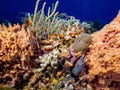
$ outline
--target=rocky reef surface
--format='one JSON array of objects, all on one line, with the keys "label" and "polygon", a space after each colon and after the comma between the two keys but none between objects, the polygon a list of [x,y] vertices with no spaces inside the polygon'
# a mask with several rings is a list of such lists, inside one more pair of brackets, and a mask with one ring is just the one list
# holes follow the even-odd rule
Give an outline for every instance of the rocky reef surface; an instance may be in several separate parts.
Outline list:
[{"label": "rocky reef surface", "polygon": [[120,11],[117,16],[111,23],[106,25],[99,31],[92,34],[91,35],[92,39],[91,43],[89,47],[89,51],[87,52],[86,59],[86,64],[88,67],[88,74],[90,75],[89,78],[89,82],[95,90],[119,90],[120,88]]}]

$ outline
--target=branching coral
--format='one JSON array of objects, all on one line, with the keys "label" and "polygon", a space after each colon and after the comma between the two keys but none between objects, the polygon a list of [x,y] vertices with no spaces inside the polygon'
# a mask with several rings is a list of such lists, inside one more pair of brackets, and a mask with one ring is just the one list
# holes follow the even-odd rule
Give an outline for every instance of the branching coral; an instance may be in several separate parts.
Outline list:
[{"label": "branching coral", "polygon": [[39,59],[36,59],[37,62],[39,62],[41,67],[38,71],[40,72],[44,70],[45,70],[46,67],[51,66],[49,67],[54,68],[57,64],[60,52],[58,51],[60,50],[55,49],[53,50],[49,53],[47,54],[42,55],[44,56],[39,56]]},{"label": "branching coral", "polygon": [[[39,11],[37,11],[38,5],[38,4],[40,0],[37,0],[36,5],[35,12],[34,10],[34,15],[30,15],[28,12],[28,17],[31,22],[32,20],[32,28],[34,29],[33,32],[35,32],[36,37],[41,40],[42,39],[47,39],[47,40],[51,38],[49,37],[53,34],[55,34],[60,35],[61,33],[65,36],[67,36],[63,34],[66,32],[66,29],[69,35],[69,30],[73,31],[73,33],[78,30],[78,34],[80,30],[81,32],[80,28],[81,30],[80,21],[76,19],[74,19],[76,18],[72,16],[68,16],[65,14],[60,14],[57,12],[56,11],[57,7],[59,3],[58,0],[55,5],[52,9],[49,6],[48,10],[47,15],[45,15],[44,10],[46,3],[46,1],[43,5],[41,10]],[[69,19],[68,20],[64,18],[69,17]]]},{"label": "branching coral", "polygon": [[30,22],[32,19],[32,26],[34,30],[34,32],[35,32],[37,37],[40,39],[42,38],[43,39],[48,39],[50,34],[52,34],[55,29],[56,29],[57,25],[55,22],[57,18],[56,17],[58,14],[58,12],[56,12],[57,7],[59,2],[57,1],[53,10],[49,9],[51,8],[49,7],[47,16],[45,15],[44,10],[46,3],[47,2],[44,3],[42,9],[41,10],[37,12],[37,10],[40,0],[37,0],[35,9],[33,17],[33,20],[32,18],[32,14],[31,17],[29,13],[28,15]]}]

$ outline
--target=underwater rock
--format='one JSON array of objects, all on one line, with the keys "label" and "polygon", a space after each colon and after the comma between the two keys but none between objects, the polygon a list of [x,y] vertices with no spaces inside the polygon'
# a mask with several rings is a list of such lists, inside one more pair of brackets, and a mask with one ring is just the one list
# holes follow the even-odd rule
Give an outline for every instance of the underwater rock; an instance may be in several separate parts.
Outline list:
[{"label": "underwater rock", "polygon": [[92,42],[89,47],[89,51],[87,52],[86,59],[86,64],[88,67],[89,82],[95,89],[96,90],[102,90],[100,89],[109,90],[120,90],[120,10],[116,18],[109,24],[108,24],[101,29],[101,30],[96,32],[91,35],[92,37]]}]

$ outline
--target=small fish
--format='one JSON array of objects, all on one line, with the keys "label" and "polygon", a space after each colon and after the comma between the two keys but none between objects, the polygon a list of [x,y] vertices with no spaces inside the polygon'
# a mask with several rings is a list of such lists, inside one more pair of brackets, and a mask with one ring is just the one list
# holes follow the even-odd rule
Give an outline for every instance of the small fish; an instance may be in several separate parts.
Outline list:
[{"label": "small fish", "polygon": [[85,55],[82,55],[78,61],[76,63],[73,69],[72,68],[72,73],[76,76],[78,76],[80,73],[82,71],[85,58]]}]

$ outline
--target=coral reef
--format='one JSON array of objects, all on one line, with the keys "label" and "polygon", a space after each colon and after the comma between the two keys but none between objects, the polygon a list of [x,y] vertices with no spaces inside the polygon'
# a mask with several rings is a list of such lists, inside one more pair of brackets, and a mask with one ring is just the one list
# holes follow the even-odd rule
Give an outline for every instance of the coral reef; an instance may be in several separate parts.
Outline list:
[{"label": "coral reef", "polygon": [[88,65],[88,71],[89,83],[97,90],[115,90],[119,90],[120,88],[120,68],[119,70],[120,64],[120,12],[119,12],[116,18],[109,24],[105,26],[104,27],[104,28],[99,31],[92,34],[91,33],[92,41],[92,42],[90,46],[89,47],[89,52],[87,52],[86,58],[86,65]]},{"label": "coral reef", "polygon": [[[120,88],[120,48],[120,12],[118,15],[111,23],[107,25],[100,31],[94,32],[95,28],[90,24],[85,22],[81,23],[79,20],[72,16],[69,16],[63,13],[59,14],[56,10],[59,2],[57,1],[52,10],[49,6],[47,15],[45,15],[44,10],[46,3],[46,1],[43,5],[41,10],[37,11],[40,0],[37,0],[34,15],[31,15],[29,12],[27,17],[25,17],[25,22],[22,26],[18,24],[14,25],[9,24],[7,28],[5,25],[0,25],[0,89],[25,90],[119,90]],[[95,32],[92,34],[90,33]]]},{"label": "coral reef", "polygon": [[5,25],[0,25],[0,61],[2,62],[6,62],[6,61],[10,62],[15,60],[18,59],[22,61],[26,60],[27,58],[29,61],[30,57],[34,56],[33,57],[38,54],[40,54],[38,41],[36,39],[32,34],[30,30],[28,29],[30,28],[25,28],[20,26],[19,24],[15,25],[12,27],[13,26],[9,24],[9,27],[3,26]]},{"label": "coral reef", "polygon": [[[17,85],[15,85],[18,81],[16,80],[20,79],[21,76],[19,75],[31,72],[29,70],[29,69],[34,66],[35,67],[39,66],[32,60],[40,55],[40,48],[38,42],[34,36],[32,35],[31,31],[27,28],[22,27],[18,24],[13,26],[9,24],[9,27],[3,26],[5,25],[0,25],[0,83],[4,83],[9,84],[15,86]],[[22,81],[22,77],[21,80],[18,82],[21,83]]]},{"label": "coral reef", "polygon": [[[79,20],[75,19],[75,17],[71,16],[68,17],[66,14],[57,14],[59,13],[55,11],[58,5],[58,0],[56,3],[53,9],[48,8],[48,14],[47,16],[44,14],[45,2],[41,10],[37,12],[38,5],[40,1],[41,0],[37,0],[36,5],[36,7],[33,15],[28,14],[28,17],[25,18],[25,23],[21,26],[18,24],[13,26],[9,24],[8,28],[4,25],[0,25],[0,84],[2,84],[4,89],[4,85],[7,87],[11,86],[12,88],[19,89],[25,89],[29,90],[34,89],[46,90],[61,89],[66,89],[64,88],[72,89],[76,88],[76,86],[80,87],[79,84],[80,80],[77,80],[78,83],[76,83],[73,76],[72,77],[72,72],[78,76],[82,69],[82,67],[84,63],[84,59],[79,58],[86,52],[84,52],[88,47],[90,39],[91,39],[89,35],[85,33],[84,29],[87,28],[81,24]],[[72,47],[71,49],[72,43],[80,45],[76,48],[81,49],[76,51]],[[77,67],[80,62],[81,64],[77,70]],[[83,41],[82,38],[86,38]],[[85,44],[85,47],[81,46]],[[83,60],[82,62],[80,61]]]}]

